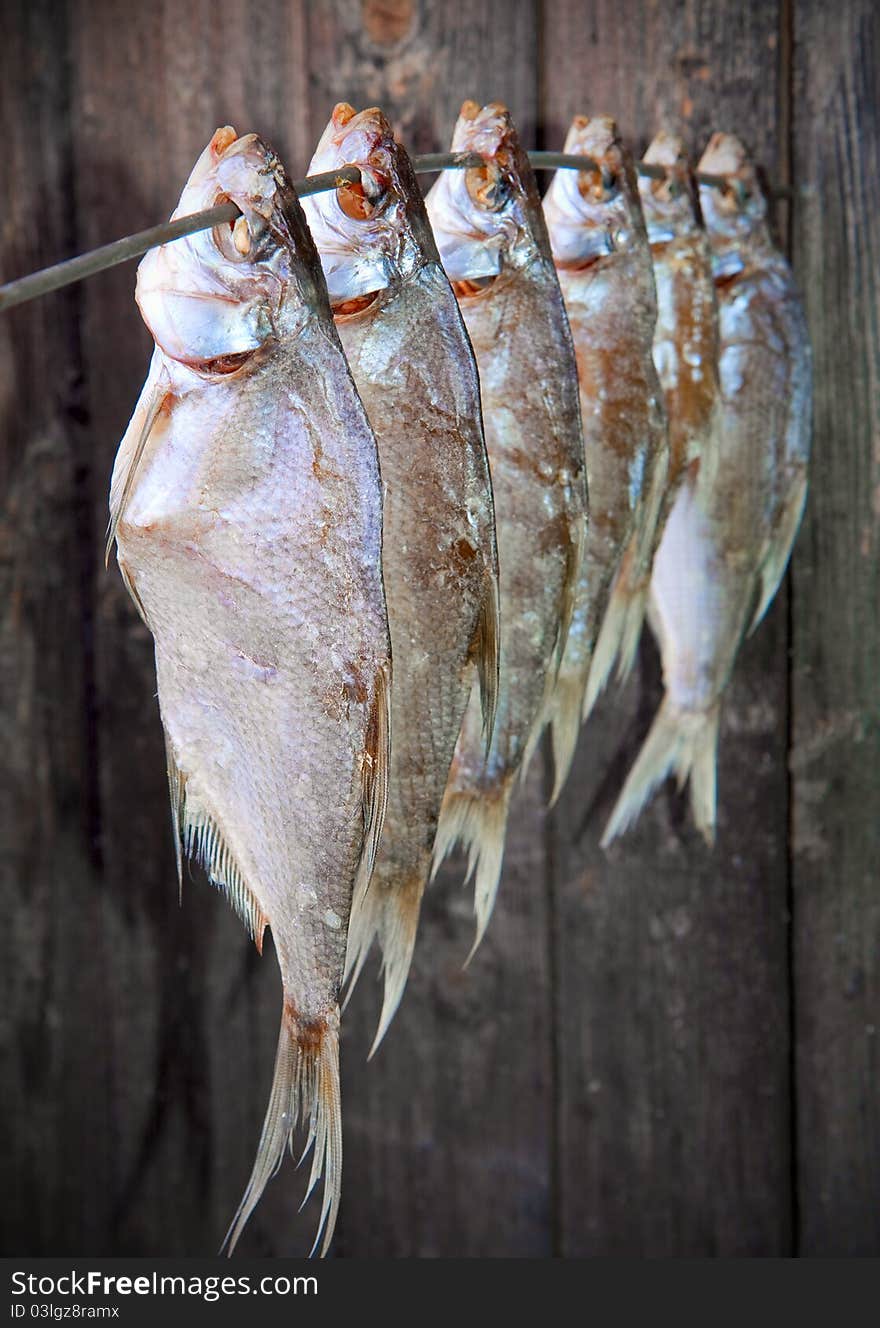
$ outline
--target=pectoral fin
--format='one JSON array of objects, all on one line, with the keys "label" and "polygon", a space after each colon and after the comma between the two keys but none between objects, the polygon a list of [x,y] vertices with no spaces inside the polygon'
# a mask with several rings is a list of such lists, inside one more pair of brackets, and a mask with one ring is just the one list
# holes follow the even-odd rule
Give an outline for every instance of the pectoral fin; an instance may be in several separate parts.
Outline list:
[{"label": "pectoral fin", "polygon": [[804,509],[807,491],[807,476],[805,471],[800,477],[779,515],[774,536],[770,543],[760,569],[760,599],[749,628],[749,634],[753,633],[766,613],[774,598],[785,572]]},{"label": "pectoral fin", "polygon": [[119,523],[129,499],[138,469],[151,434],[172,393],[166,371],[162,365],[156,370],[155,361],[126,434],[121,442],[111,484],[110,513],[105,550],[105,566],[107,565]]}]

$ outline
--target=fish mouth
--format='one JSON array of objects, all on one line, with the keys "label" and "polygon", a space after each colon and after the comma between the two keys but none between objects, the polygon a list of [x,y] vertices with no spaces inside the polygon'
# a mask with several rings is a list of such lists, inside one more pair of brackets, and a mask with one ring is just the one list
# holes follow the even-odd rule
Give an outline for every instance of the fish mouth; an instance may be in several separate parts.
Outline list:
[{"label": "fish mouth", "polygon": [[750,156],[745,146],[737,136],[726,132],[716,132],[711,137],[703,153],[698,166],[698,171],[722,175],[738,176],[750,163]]},{"label": "fish mouth", "polygon": [[501,212],[512,197],[519,181],[518,162],[519,147],[517,133],[507,108],[501,102],[492,102],[482,106],[472,100],[466,100],[462,105],[454,132],[451,147],[453,152],[468,153],[482,157],[483,164],[467,168],[464,173],[465,188],[473,204],[483,212]]},{"label": "fish mouth", "polygon": [[491,102],[481,106],[475,101],[469,99],[463,102],[455,128],[451,147],[454,152],[474,152],[487,160],[503,160],[505,154],[512,151],[516,142],[516,133],[507,107],[499,102]]},{"label": "fish mouth", "polygon": [[348,103],[342,102],[335,106],[329,122],[312,159],[310,170],[314,172],[332,171],[346,165],[354,165],[361,170],[360,182],[342,184],[336,191],[335,198],[342,213],[351,220],[360,222],[370,220],[383,210],[398,185],[396,166],[398,147],[390,124],[378,107],[370,107],[358,112]]},{"label": "fish mouth", "polygon": [[610,115],[601,114],[593,116],[575,115],[567,135],[564,148],[565,152],[589,157],[596,163],[595,167],[578,172],[579,187],[586,196],[601,193],[603,187],[607,189],[613,181],[618,182],[623,168],[622,146],[616,122]]},{"label": "fish mouth", "polygon": [[594,164],[577,171],[560,170],[555,173],[544,201],[556,264],[572,271],[593,265],[619,246],[605,242],[610,226],[627,233],[634,228],[641,230],[641,211],[633,169],[619,136],[616,122],[608,115],[587,116],[579,115],[573,119],[563,147],[566,153],[589,157]]},{"label": "fish mouth", "polygon": [[697,171],[726,177],[727,182],[723,187],[700,185],[700,194],[704,211],[712,216],[732,218],[747,211],[754,199],[763,199],[763,193],[756,169],[747,148],[737,136],[724,132],[717,132],[712,135],[698,163]]},{"label": "fish mouth", "polygon": [[497,160],[489,160],[479,166],[469,167],[465,172],[465,186],[471,199],[477,207],[484,211],[493,212],[500,212],[510,199],[512,191],[510,181],[505,175]]},{"label": "fish mouth", "polygon": [[661,243],[674,239],[674,226],[676,222],[687,223],[696,221],[698,215],[698,204],[692,180],[690,165],[681,135],[662,129],[651,142],[642,159],[648,164],[661,166],[666,169],[665,178],[659,179],[642,176],[638,182],[650,243]]}]

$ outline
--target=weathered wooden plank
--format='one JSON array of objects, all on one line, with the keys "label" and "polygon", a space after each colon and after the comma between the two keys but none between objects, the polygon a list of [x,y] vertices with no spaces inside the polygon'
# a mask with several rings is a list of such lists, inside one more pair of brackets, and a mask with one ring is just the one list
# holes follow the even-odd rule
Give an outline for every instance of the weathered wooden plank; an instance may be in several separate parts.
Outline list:
[{"label": "weathered wooden plank", "polygon": [[880,193],[876,164],[880,158],[880,16],[870,0],[853,0],[831,12],[812,0],[795,8],[796,79],[794,105],[795,204],[794,237],[814,349],[816,397],[811,493],[793,575],[794,664],[792,748],[795,1023],[797,1037],[798,1163],[802,1253],[806,1255],[876,1255],[880,1250],[880,736],[880,629],[877,622],[880,555]]},{"label": "weathered wooden plank", "polygon": [[[743,651],[722,734],[720,843],[710,857],[693,838],[682,803],[666,793],[610,860],[596,848],[597,833],[659,698],[656,662],[647,648],[637,680],[603,707],[585,736],[572,783],[545,840],[537,771],[521,797],[496,919],[470,970],[459,969],[471,935],[468,896],[450,870],[429,894],[411,987],[387,1042],[370,1068],[362,1065],[377,1011],[369,972],[347,1016],[344,1044],[347,1167],[338,1254],[771,1253],[791,1249],[784,840],[785,603]],[[150,641],[99,555],[111,458],[143,378],[149,343],[133,304],[130,267],[0,320],[3,518],[0,527],[0,701],[4,928],[3,1085],[2,1248],[31,1253],[209,1253],[217,1247],[250,1166],[272,1069],[279,989],[270,953],[261,964],[199,874],[176,907]],[[556,147],[584,92],[643,144],[660,114],[683,122],[698,146],[716,124],[740,129],[775,171],[777,6],[546,3],[539,35],[534,3],[263,5],[97,3],[6,6],[0,89],[11,180],[0,237],[2,276],[12,276],[167,214],[195,157],[218,122],[261,130],[299,173],[335,99],[383,103],[414,149],[443,146],[463,96],[508,98],[529,140]],[[830,21],[815,4],[795,7],[796,259],[816,345],[817,443],[811,502],[794,569],[794,872],[800,1210],[804,1253],[878,1252],[876,816],[877,812],[877,350],[876,19],[866,0],[853,0]],[[311,1219],[294,1216],[302,1181],[288,1170],[270,1189],[246,1239],[248,1253],[301,1251]],[[542,105],[536,99],[535,61],[542,49]]]},{"label": "weathered wooden plank", "polygon": [[[710,854],[691,828],[686,803],[664,790],[632,833],[606,856],[597,845],[602,827],[659,701],[659,672],[654,647],[645,641],[638,673],[624,693],[608,696],[582,736],[576,767],[551,822],[555,870],[558,995],[558,1114],[562,1249],[565,1254],[695,1255],[778,1254],[791,1249],[786,902],[786,608],[784,594],[757,635],[743,648],[724,713],[720,744],[719,837]],[[755,2],[744,5],[608,3],[578,5],[552,0],[544,6],[542,122],[546,147],[560,147],[571,115],[579,111],[611,111],[634,146],[645,145],[661,121],[679,126],[698,153],[713,128],[730,127],[749,140],[772,174],[776,168],[778,6]]]},{"label": "weathered wooden plank", "polygon": [[[95,927],[101,910],[96,813],[91,583],[83,549],[91,531],[90,480],[77,329],[78,294],[69,292],[56,301],[14,311],[0,323],[0,785],[0,893],[3,903],[0,1019],[2,1131],[7,1143],[0,1160],[0,1185],[6,1198],[0,1218],[0,1248],[9,1253],[51,1247],[59,1232],[59,1211],[93,1237],[97,1228],[82,1199],[87,1183],[106,1184],[109,1162],[65,1151],[65,1131],[110,1139],[113,1123],[98,1072],[95,1093],[64,1100],[79,1059],[100,1063],[101,1029],[81,1026],[70,1004],[72,991],[100,1006],[105,988],[100,969],[75,957],[101,953]],[[7,191],[0,237],[0,272],[6,280],[68,252],[73,235],[68,8],[47,3],[6,5],[0,56],[0,117],[7,135]]]},{"label": "weathered wooden plank", "polygon": [[[472,938],[472,890],[461,888],[462,867],[446,868],[428,893],[411,977],[403,1003],[383,1046],[368,1066],[363,1063],[379,1016],[374,964],[365,971],[344,1020],[345,1190],[336,1246],[339,1255],[545,1255],[552,1251],[550,1009],[540,775],[536,769],[517,800],[497,911],[484,944],[466,971],[461,968]],[[310,125],[315,143],[336,101],[381,105],[413,151],[446,147],[463,98],[508,100],[527,144],[533,141],[536,87],[536,8],[533,4],[384,3],[313,6],[309,15]]]}]

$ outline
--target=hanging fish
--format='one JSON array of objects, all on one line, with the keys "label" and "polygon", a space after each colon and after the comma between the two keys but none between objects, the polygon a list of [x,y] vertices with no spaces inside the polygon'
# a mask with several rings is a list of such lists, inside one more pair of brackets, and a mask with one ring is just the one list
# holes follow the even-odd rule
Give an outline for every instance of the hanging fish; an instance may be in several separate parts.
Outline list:
[{"label": "hanging fish", "polygon": [[721,429],[714,466],[700,463],[694,482],[681,488],[655,561],[651,587],[651,620],[662,651],[665,698],[605,831],[604,844],[631,825],[655,786],[673,771],[682,785],[689,779],[694,820],[709,844],[714,840],[716,813],[716,753],[721,699],[744,635],[757,627],[773,598],[784,572],[805,503],[811,423],[811,360],[806,323],[788,263],[769,239],[766,203],[755,169],[742,145],[733,135],[713,135],[698,170],[729,177],[725,189],[701,186],[700,199],[710,244],[720,322]]},{"label": "hanging fish", "polygon": [[243,215],[236,221],[153,250],[140,264],[137,303],[156,344],[149,375],[117,457],[112,480],[110,533],[125,583],[155,639],[159,703],[165,733],[178,870],[185,855],[198,861],[226,893],[258,945],[270,925],[283,980],[283,1012],[271,1097],[253,1172],[227,1238],[231,1250],[299,1124],[314,1150],[309,1190],[323,1177],[324,1193],[316,1245],[327,1251],[338,1209],[342,1146],[338,1055],[339,997],[353,889],[371,870],[384,812],[389,756],[389,636],[381,576],[381,492],[376,444],[336,335],[320,264],[298,202],[275,156],[257,137],[218,129],[190,176],[175,216],[233,200]]},{"label": "hanging fish", "polygon": [[384,489],[383,567],[395,670],[392,710],[393,739],[386,822],[370,887],[354,899],[346,964],[353,986],[375,937],[383,955],[384,997],[375,1049],[400,1002],[410,965],[443,794],[472,683],[478,678],[484,746],[491,737],[498,682],[498,592],[493,499],[482,425],[477,368],[457,302],[441,264],[412,165],[381,112],[374,108],[358,113],[345,103],[337,105],[310,165],[310,173],[329,171],[349,162],[361,167],[362,184],[306,198],[305,209],[324,267],[340,337],[377,438]]},{"label": "hanging fish", "polygon": [[610,116],[574,117],[564,151],[592,158],[595,169],[557,171],[544,199],[544,213],[576,351],[590,499],[590,520],[571,628],[556,690],[549,703],[555,770],[555,800],[570,769],[579,731],[607,677],[622,645],[628,661],[638,639],[644,603],[642,582],[647,580],[667,476],[668,444],[661,390],[651,353],[657,309],[651,259],[633,163]]},{"label": "hanging fish", "polygon": [[477,945],[491,913],[499,881],[510,799],[517,776],[524,773],[542,730],[545,702],[554,685],[569,628],[586,526],[586,482],[574,352],[533,173],[505,107],[465,101],[454,132],[452,151],[480,154],[484,164],[462,171],[446,171],[427,198],[428,213],[446,271],[453,281],[480,371],[485,430],[495,499],[501,598],[501,651],[498,707],[493,740],[487,756],[479,700],[472,694],[445,795],[435,849],[437,866],[458,840],[469,850],[469,872],[476,872]]},{"label": "hanging fish", "polygon": [[663,130],[655,136],[643,159],[645,163],[666,167],[666,179],[639,177],[639,188],[648,235],[657,295],[658,314],[652,353],[663,390],[669,433],[669,469],[665,500],[670,508],[683,481],[692,486],[701,468],[704,484],[710,487],[718,454],[718,432],[721,418],[718,311],[709,241],[702,224],[696,187],[681,137]]}]

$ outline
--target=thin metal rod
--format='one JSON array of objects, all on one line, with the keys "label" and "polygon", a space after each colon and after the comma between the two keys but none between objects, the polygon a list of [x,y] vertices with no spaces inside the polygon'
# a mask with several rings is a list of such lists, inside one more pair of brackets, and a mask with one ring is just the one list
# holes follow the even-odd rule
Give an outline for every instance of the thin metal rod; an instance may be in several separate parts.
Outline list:
[{"label": "thin metal rod", "polygon": [[[58,263],[0,287],[0,312],[74,283],[142,255],[152,248],[222,224],[234,222],[240,214],[240,209],[231,202],[158,225],[100,247],[85,254]],[[316,175],[294,183],[297,194],[303,196],[338,187],[341,183],[359,183],[361,176],[358,167],[344,167],[337,171]]]},{"label": "thin metal rod", "polygon": [[437,173],[447,169],[465,169],[479,166],[483,164],[483,159],[478,153],[429,153],[417,156],[412,159],[414,168],[417,174]]},{"label": "thin metal rod", "polygon": [[[0,286],[0,313],[140,256],[155,247],[221,224],[235,221],[241,212],[232,202],[155,226]],[[299,197],[340,187],[346,183],[359,183],[361,175],[357,166],[343,166],[337,170],[314,175],[292,184]],[[460,153],[454,154],[432,153],[413,158],[414,169],[421,175],[448,169],[464,169],[482,164],[482,158],[477,154]],[[602,169],[590,157],[554,152],[535,151],[528,154],[532,165],[538,169]],[[662,166],[639,162],[636,167],[639,173],[650,178],[665,179],[666,169]],[[701,184],[721,188],[727,185],[726,177],[698,172],[695,179]]]}]

